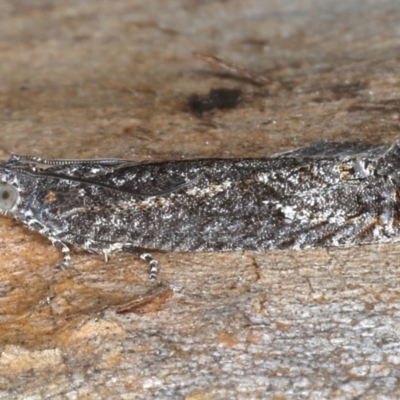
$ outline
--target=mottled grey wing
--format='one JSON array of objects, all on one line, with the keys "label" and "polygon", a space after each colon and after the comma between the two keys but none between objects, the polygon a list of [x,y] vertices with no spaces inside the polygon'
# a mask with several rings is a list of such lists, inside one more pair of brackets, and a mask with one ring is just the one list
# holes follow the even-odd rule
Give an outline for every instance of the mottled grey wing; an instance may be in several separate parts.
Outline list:
[{"label": "mottled grey wing", "polygon": [[[200,175],[191,173],[185,167],[185,162],[165,163],[133,163],[129,161],[122,161],[121,163],[112,165],[97,163],[78,163],[48,168],[37,173],[38,176],[52,178],[59,181],[62,187],[62,182],[73,182],[110,189],[120,192],[129,193],[133,195],[146,197],[163,195],[172,192],[176,191],[190,184],[198,179]],[[176,165],[175,169],[169,165]],[[181,165],[180,169],[177,165]]]},{"label": "mottled grey wing", "polygon": [[346,159],[358,156],[363,156],[369,158],[379,157],[385,155],[388,150],[390,150],[391,146],[383,145],[373,145],[361,143],[345,143],[321,141],[314,144],[275,155],[272,157],[293,158],[316,158],[320,159],[325,158],[333,158]]}]

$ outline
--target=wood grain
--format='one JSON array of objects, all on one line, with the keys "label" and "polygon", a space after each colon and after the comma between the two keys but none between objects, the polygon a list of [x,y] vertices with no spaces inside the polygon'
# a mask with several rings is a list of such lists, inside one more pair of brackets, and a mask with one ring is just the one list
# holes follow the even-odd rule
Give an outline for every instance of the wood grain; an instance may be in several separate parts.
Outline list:
[{"label": "wood grain", "polygon": [[[20,2],[5,0],[0,4],[0,88],[1,158],[6,158],[10,152],[59,158],[122,157],[136,160],[202,157],[265,156],[321,140],[363,140],[373,143],[391,143],[399,138],[399,93],[398,58],[400,6],[394,1],[311,1],[233,0],[228,2],[111,0],[50,2],[43,0]],[[128,398],[143,399],[310,398],[399,397],[398,366],[400,362],[399,245],[366,246],[348,249],[254,253],[156,254],[162,268],[160,277],[173,292],[163,297],[149,285],[147,268],[142,261],[126,256],[115,257],[107,264],[95,255],[73,251],[71,269],[57,274],[53,269],[61,255],[41,236],[30,232],[5,217],[0,219],[0,398]],[[240,88],[244,99],[236,109],[216,110],[200,118],[188,112],[187,99],[193,94],[203,95],[219,87]],[[230,71],[219,70],[191,56],[194,51],[216,56],[265,76],[271,84],[258,86]],[[128,304],[134,304],[131,312],[117,313]]]}]

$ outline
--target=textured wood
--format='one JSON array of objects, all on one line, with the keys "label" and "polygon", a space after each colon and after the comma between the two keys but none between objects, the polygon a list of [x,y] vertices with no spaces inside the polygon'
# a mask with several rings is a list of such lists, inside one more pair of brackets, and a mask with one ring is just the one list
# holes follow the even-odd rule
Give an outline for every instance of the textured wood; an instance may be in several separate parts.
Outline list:
[{"label": "textured wood", "polygon": [[[1,158],[11,152],[52,157],[123,157],[137,160],[194,157],[262,156],[321,140],[365,140],[372,143],[389,143],[399,138],[399,92],[398,59],[400,7],[396,1],[311,1],[233,0],[228,2],[111,0],[50,2],[45,0],[19,1],[3,0],[0,5],[0,50]],[[400,362],[399,245],[364,246],[360,248],[258,253],[155,254],[162,267],[161,276],[171,290],[149,286],[145,263],[132,257],[116,256],[106,265],[99,257],[74,251],[71,268],[57,275],[53,269],[61,255],[44,239],[4,217],[0,219],[0,398],[159,398],[214,399],[239,398],[370,398],[399,396],[398,366]],[[200,118],[188,112],[187,100],[192,93],[205,94],[218,87],[240,88],[244,94],[243,102],[234,110],[218,110]],[[192,51],[213,54],[267,76],[271,83],[262,87],[193,58]]]}]

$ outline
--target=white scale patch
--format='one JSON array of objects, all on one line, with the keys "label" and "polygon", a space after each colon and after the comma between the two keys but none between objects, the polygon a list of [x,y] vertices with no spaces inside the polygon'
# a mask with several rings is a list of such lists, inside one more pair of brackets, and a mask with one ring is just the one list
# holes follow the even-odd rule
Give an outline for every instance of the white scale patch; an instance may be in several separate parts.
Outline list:
[{"label": "white scale patch", "polygon": [[256,177],[259,182],[266,183],[270,182],[272,178],[271,175],[271,174],[264,173],[260,173],[256,175]]},{"label": "white scale patch", "polygon": [[202,196],[200,197],[208,196],[212,196],[218,193],[225,191],[233,184],[230,180],[226,181],[221,184],[211,184],[205,188],[201,188],[195,187],[188,190],[187,190],[186,194],[192,196]]},{"label": "white scale patch", "polygon": [[293,220],[297,213],[298,213],[297,209],[291,206],[282,206],[280,209],[283,213],[285,217],[285,219],[289,220]]}]

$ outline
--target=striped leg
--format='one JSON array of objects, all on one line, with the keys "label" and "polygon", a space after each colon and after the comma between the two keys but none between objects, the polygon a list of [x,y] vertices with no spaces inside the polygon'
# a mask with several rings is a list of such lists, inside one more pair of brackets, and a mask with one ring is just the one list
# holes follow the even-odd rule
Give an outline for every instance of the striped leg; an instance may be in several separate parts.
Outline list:
[{"label": "striped leg", "polygon": [[41,223],[32,217],[27,220],[26,224],[29,229],[36,231],[48,238],[52,243],[56,247],[61,250],[63,257],[63,262],[54,268],[58,271],[63,270],[68,267],[71,259],[69,252],[70,252],[69,248],[59,239],[52,234],[50,230]]},{"label": "striped leg", "polygon": [[49,237],[53,245],[61,250],[63,256],[63,260],[61,264],[58,265],[54,268],[58,271],[64,270],[68,267],[70,263],[71,257],[69,253],[70,251],[68,247],[60,240],[54,237]]},{"label": "striped leg", "polygon": [[158,266],[158,262],[154,259],[153,259],[151,255],[147,253],[142,253],[136,249],[135,248],[127,247],[123,247],[122,250],[137,256],[148,263],[150,268],[149,274],[149,278],[151,282],[156,282],[157,280],[157,275],[159,270]]},{"label": "striped leg", "polygon": [[151,255],[147,253],[143,253],[139,255],[141,259],[142,259],[148,263],[150,267],[149,277],[151,282],[155,282],[157,280],[157,276],[158,270],[159,270],[157,261],[151,257]]}]

